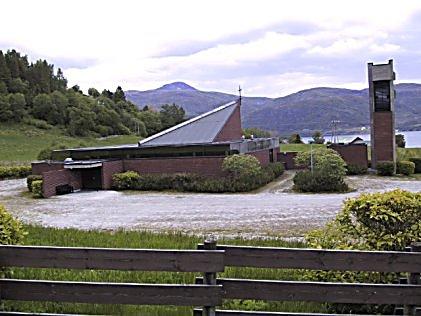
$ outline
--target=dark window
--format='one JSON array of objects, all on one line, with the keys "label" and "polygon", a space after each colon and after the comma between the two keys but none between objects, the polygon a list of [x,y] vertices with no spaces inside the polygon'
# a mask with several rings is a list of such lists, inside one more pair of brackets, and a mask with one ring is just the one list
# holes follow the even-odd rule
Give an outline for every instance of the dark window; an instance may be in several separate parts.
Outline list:
[{"label": "dark window", "polygon": [[374,84],[374,103],[375,109],[374,109],[376,112],[381,111],[389,111],[391,110],[390,105],[390,82],[388,81],[375,81]]}]

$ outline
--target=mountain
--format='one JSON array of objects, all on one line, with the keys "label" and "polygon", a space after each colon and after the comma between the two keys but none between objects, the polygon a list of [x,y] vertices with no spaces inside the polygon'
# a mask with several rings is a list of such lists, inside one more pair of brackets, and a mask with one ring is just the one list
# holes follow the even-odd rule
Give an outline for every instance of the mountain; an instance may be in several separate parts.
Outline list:
[{"label": "mountain", "polygon": [[[242,97],[242,109],[243,123],[245,127],[257,127],[286,135],[294,132],[298,132],[304,135],[310,135],[314,130],[331,131],[331,120],[339,120],[338,126],[339,132],[356,132],[369,125],[368,96],[368,89],[357,90],[321,87],[304,90],[279,98],[253,97]],[[217,92],[207,92],[198,90],[182,82],[175,82],[154,90],[142,91],[130,90],[125,92],[128,99],[140,107],[147,105],[157,107],[167,103],[174,103],[181,106],[185,109],[188,116],[198,115],[238,97],[239,96]],[[404,130],[421,130],[421,84],[406,83],[396,85],[396,128]]]}]

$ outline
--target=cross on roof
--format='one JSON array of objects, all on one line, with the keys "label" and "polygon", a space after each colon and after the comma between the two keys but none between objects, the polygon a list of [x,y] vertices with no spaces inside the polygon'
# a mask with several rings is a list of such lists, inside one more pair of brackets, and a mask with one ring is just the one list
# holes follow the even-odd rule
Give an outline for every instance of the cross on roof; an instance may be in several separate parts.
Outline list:
[{"label": "cross on roof", "polygon": [[239,94],[240,99],[241,97],[241,92],[242,90],[240,84],[239,86],[239,90],[238,88]]}]

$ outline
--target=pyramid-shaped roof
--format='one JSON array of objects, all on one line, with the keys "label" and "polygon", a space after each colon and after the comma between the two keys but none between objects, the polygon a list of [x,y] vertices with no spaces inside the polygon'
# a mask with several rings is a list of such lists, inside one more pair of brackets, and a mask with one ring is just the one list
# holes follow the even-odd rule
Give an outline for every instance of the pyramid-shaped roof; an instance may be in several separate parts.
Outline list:
[{"label": "pyramid-shaped roof", "polygon": [[172,127],[161,132],[139,141],[139,146],[142,147],[156,146],[175,145],[182,145],[197,144],[210,143],[214,142],[219,133],[225,125],[233,113],[240,104],[239,101],[233,101],[231,102],[198,116]]}]

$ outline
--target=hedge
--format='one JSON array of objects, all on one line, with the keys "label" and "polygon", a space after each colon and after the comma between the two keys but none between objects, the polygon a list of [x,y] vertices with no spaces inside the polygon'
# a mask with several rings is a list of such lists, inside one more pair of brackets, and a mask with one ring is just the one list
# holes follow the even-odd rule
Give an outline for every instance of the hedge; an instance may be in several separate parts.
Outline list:
[{"label": "hedge", "polygon": [[20,178],[24,178],[31,174],[31,166],[0,166],[0,180],[7,179]]},{"label": "hedge", "polygon": [[33,196],[37,198],[41,198],[43,197],[42,188],[43,181],[41,180],[34,180],[36,181],[32,181],[32,190]]},{"label": "hedge", "polygon": [[378,161],[377,164],[377,174],[383,176],[393,176],[395,171],[395,164],[391,161]]},{"label": "hedge", "polygon": [[129,171],[122,173],[114,174],[112,180],[112,185],[115,190],[150,190],[154,191],[171,190],[186,192],[216,193],[233,192],[242,192],[254,190],[270,182],[283,173],[284,169],[282,164],[278,163],[273,163],[261,168],[260,172],[253,177],[247,178],[230,177],[216,178],[205,177],[195,174],[184,173],[170,174],[148,174],[140,175],[133,171]]},{"label": "hedge", "polygon": [[32,182],[38,180],[42,180],[42,176],[40,175],[29,175],[27,178],[27,187],[30,192],[32,192]]},{"label": "hedge", "polygon": [[347,172],[346,170],[347,175],[358,175],[367,174],[368,168],[363,166],[352,164],[350,164],[346,166],[347,170]]},{"label": "hedge", "polygon": [[408,176],[414,174],[415,168],[415,163],[414,163],[410,161],[401,161],[396,163],[396,173],[406,175]]},{"label": "hedge", "polygon": [[408,160],[414,163],[415,165],[415,171],[413,172],[417,173],[421,173],[421,158],[409,158]]}]

